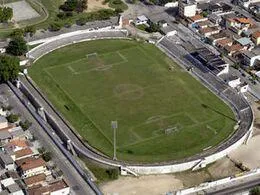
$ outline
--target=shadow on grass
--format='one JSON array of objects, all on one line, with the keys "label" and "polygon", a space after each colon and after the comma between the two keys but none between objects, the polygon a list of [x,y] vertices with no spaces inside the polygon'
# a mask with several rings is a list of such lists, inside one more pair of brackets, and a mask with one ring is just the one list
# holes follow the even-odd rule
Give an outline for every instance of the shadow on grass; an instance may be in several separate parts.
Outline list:
[{"label": "shadow on grass", "polygon": [[204,104],[201,104],[202,107],[206,109],[208,109],[220,115],[224,116],[224,117],[229,119],[235,122],[237,121],[233,118],[229,116],[228,116],[221,112],[217,110],[216,109]]}]

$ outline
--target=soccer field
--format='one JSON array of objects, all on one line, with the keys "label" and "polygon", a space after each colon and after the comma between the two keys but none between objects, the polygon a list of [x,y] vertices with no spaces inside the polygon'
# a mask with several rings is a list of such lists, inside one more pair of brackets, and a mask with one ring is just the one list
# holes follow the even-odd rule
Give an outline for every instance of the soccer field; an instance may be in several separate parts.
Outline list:
[{"label": "soccer field", "polygon": [[[126,40],[98,40],[75,44],[57,50],[46,55],[38,60],[29,70],[29,74],[54,105],[72,125],[82,137],[82,139],[97,149],[112,157],[113,153],[113,131],[110,123],[114,120],[118,120],[117,141],[117,157],[121,160],[140,162],[151,162],[181,159],[203,151],[203,149],[213,147],[228,137],[234,131],[235,117],[231,109],[221,100],[176,64],[158,49],[154,45]],[[169,66],[173,66],[173,70],[169,72]]]}]

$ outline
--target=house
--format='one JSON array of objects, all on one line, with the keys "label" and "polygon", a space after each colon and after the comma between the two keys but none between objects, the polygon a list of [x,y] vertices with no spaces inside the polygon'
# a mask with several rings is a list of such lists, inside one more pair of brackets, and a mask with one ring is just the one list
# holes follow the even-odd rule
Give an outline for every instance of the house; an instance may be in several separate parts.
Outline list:
[{"label": "house", "polygon": [[5,179],[4,179],[0,181],[2,189],[4,189],[8,194],[17,195],[24,195],[23,191],[22,190],[19,186],[14,180],[13,178],[7,178]]},{"label": "house", "polygon": [[199,30],[199,31],[204,37],[208,37],[214,34],[216,34],[220,32],[220,31],[221,30],[216,27],[207,27],[205,28]]},{"label": "house", "polygon": [[260,43],[260,31],[257,31],[253,33],[251,37],[251,38],[255,45],[259,45]]},{"label": "house", "polygon": [[48,171],[46,166],[46,162],[40,157],[41,158],[32,158],[28,157],[30,158],[25,158],[15,162],[18,164],[19,164],[19,170],[21,174],[23,177],[24,178],[32,176],[43,173],[47,173]]},{"label": "house", "polygon": [[237,4],[242,7],[247,8],[249,8],[249,6],[251,2],[250,0],[238,0]]},{"label": "house", "polygon": [[209,20],[208,19],[208,18],[201,16],[203,15],[198,14],[192,17],[189,17],[188,20],[190,23],[195,23],[205,21]]},{"label": "house", "polygon": [[160,20],[159,22],[158,20],[158,25],[163,28],[167,27],[168,25],[168,23],[164,20]]},{"label": "house", "polygon": [[135,25],[138,25],[147,24],[149,19],[144,15],[140,15],[142,16],[138,16],[135,22]]},{"label": "house", "polygon": [[227,82],[230,87],[234,88],[238,87],[241,83],[240,77],[233,75],[228,75]]},{"label": "house", "polygon": [[245,51],[241,52],[243,60],[242,59],[242,64],[246,66],[251,66],[249,67],[255,66],[253,65],[257,62],[255,61],[260,61],[260,56],[259,52],[258,54],[254,52],[250,51]]},{"label": "house", "polygon": [[69,195],[70,193],[70,188],[64,180],[60,180],[53,182],[46,186],[40,186],[40,185],[36,187],[30,188],[28,190],[29,195],[38,195],[42,194],[59,195]]},{"label": "house", "polygon": [[11,129],[9,129],[9,133],[11,134],[13,138],[25,138],[25,135],[23,130],[19,125],[18,127],[14,127]]},{"label": "house", "polygon": [[241,45],[245,50],[251,50],[254,46],[254,45],[250,38],[244,37],[234,40]]},{"label": "house", "polygon": [[211,14],[217,14],[222,12],[223,10],[222,6],[219,4],[214,3],[210,3],[208,8],[208,12]]},{"label": "house", "polygon": [[0,162],[1,166],[5,168],[7,170],[15,170],[16,167],[14,162],[10,155],[4,152],[0,152]]},{"label": "house", "polygon": [[232,56],[236,53],[243,50],[244,48],[239,44],[234,44],[230,46],[228,45],[224,47],[224,51],[230,56]]},{"label": "house", "polygon": [[213,45],[216,45],[216,42],[227,38],[227,37],[226,33],[222,31],[223,32],[217,33],[219,34],[214,34],[209,37],[208,37],[210,41],[211,41]]},{"label": "house", "polygon": [[197,3],[196,1],[192,0],[179,0],[178,6],[179,14],[180,16],[185,18],[186,17],[192,17],[196,15]]},{"label": "house", "polygon": [[206,20],[207,21],[202,21],[195,23],[197,24],[197,28],[201,29],[204,28],[211,26],[213,26],[213,25],[210,21]]},{"label": "house", "polygon": [[249,18],[241,17],[237,17],[233,18],[226,18],[226,28],[227,28],[231,30],[237,34],[240,35],[242,34],[242,32],[246,31],[250,28],[254,26],[254,25],[253,21]]},{"label": "house", "polygon": [[4,149],[9,152],[13,151],[13,152],[23,149],[27,148],[29,145],[27,140],[23,138],[21,139],[13,139],[8,142],[5,146]]},{"label": "house", "polygon": [[13,156],[14,160],[19,160],[24,158],[31,157],[35,154],[33,152],[30,148],[27,148],[19,150],[15,152],[14,153],[14,158]]},{"label": "house", "polygon": [[245,82],[243,83],[241,83],[238,87],[240,92],[243,93],[247,92],[249,87],[249,85]]},{"label": "house", "polygon": [[29,188],[36,185],[41,185],[45,183],[46,181],[45,182],[46,178],[46,175],[42,173],[42,174],[35,175],[30,177],[25,178],[24,181],[28,188]]},{"label": "house", "polygon": [[3,143],[7,143],[13,138],[11,134],[10,134],[8,130],[0,130],[0,141]]},{"label": "house", "polygon": [[222,21],[222,17],[216,14],[212,14],[208,16],[208,19],[213,23],[216,25],[219,25],[221,22]]},{"label": "house", "polygon": [[225,39],[217,40],[215,44],[215,45],[220,48],[224,48],[226,46],[231,46],[233,44],[233,40],[229,38],[223,38]]}]

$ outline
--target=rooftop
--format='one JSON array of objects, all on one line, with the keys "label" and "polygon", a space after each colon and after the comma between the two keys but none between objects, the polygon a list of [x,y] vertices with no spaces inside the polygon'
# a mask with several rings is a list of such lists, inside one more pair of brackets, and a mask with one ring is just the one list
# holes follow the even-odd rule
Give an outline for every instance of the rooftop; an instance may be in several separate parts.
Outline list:
[{"label": "rooftop", "polygon": [[223,47],[233,42],[232,39],[228,38],[224,38],[226,39],[219,40],[218,39],[217,44]]},{"label": "rooftop", "polygon": [[6,165],[13,164],[14,162],[10,155],[7,154],[3,152],[0,152],[0,158],[2,162],[2,164],[3,162],[5,166]]},{"label": "rooftop", "polygon": [[200,29],[200,32],[203,34],[210,33],[208,32],[213,32],[218,30],[218,28],[212,27],[205,27],[207,28]]},{"label": "rooftop", "polygon": [[46,164],[44,160],[40,157],[41,158],[33,158],[29,160],[27,160],[20,166],[23,171],[25,171],[39,167],[44,166],[46,166]]},{"label": "rooftop", "polygon": [[24,179],[24,181],[27,186],[38,183],[42,181],[45,181],[46,179],[46,178],[45,174],[41,174],[37,175],[30,177]]},{"label": "rooftop", "polygon": [[242,50],[244,48],[239,44],[234,44],[230,46],[226,45],[228,46],[225,46],[225,49],[229,52],[234,52]]},{"label": "rooftop", "polygon": [[194,22],[199,21],[197,20],[207,19],[202,16],[203,15],[198,14],[192,17],[189,18]]},{"label": "rooftop", "polygon": [[15,156],[16,158],[20,158],[34,153],[33,152],[30,148],[24,148],[26,149],[22,149],[15,152]]},{"label": "rooftop", "polygon": [[4,123],[8,122],[6,118],[2,116],[0,116],[0,123]]},{"label": "rooftop", "polygon": [[10,133],[6,130],[7,131],[0,131],[0,140],[2,140],[11,139],[12,137]]},{"label": "rooftop", "polygon": [[252,36],[254,38],[259,38],[260,36],[260,31],[257,31],[253,33]]},{"label": "rooftop", "polygon": [[142,16],[138,16],[137,19],[141,21],[147,21],[149,19],[144,15],[140,15]]},{"label": "rooftop", "polygon": [[11,139],[7,145],[11,147],[18,147],[25,148],[29,146],[27,141],[24,139],[12,139],[12,141]]},{"label": "rooftop", "polygon": [[252,43],[251,39],[246,37],[242,37],[242,38],[236,40],[237,42],[243,46],[245,46],[251,44],[252,44]]},{"label": "rooftop", "polygon": [[54,192],[68,187],[68,186],[65,182],[64,180],[60,180],[60,181],[55,182],[51,184],[48,186],[39,186],[34,188],[30,188],[29,191],[28,189],[29,195],[41,195],[46,193],[47,194],[49,192]]}]

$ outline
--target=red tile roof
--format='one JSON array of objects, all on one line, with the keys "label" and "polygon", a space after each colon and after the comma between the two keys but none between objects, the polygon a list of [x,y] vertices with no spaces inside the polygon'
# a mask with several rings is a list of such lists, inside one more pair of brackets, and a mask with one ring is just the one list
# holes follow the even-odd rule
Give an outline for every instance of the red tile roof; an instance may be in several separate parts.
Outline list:
[{"label": "red tile roof", "polygon": [[47,166],[46,165],[45,161],[41,158],[35,159],[37,158],[32,158],[30,159],[29,159],[23,162],[20,166],[22,170],[22,171],[26,171],[32,169],[43,166]]},{"label": "red tile roof", "polygon": [[46,180],[46,178],[45,174],[40,174],[38,175],[32,176],[24,179],[25,184],[28,186],[39,183],[40,182],[42,182]]},{"label": "red tile roof", "polygon": [[18,158],[32,154],[33,154],[33,151],[29,148],[24,148],[26,149],[22,149],[15,152],[15,157]]}]

